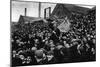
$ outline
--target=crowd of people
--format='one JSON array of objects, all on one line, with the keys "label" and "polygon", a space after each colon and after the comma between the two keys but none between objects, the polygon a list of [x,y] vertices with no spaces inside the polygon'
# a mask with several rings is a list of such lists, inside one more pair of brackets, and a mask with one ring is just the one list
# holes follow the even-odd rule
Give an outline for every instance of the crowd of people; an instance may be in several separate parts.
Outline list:
[{"label": "crowd of people", "polygon": [[17,29],[12,32],[11,33],[12,54],[12,66],[32,65],[50,64],[60,63],[75,62],[91,61],[95,61],[96,47],[96,18],[95,10],[91,11],[87,14],[85,15],[79,13],[75,13],[73,12],[69,18],[71,24],[70,29],[68,32],[60,32],[60,30],[56,27],[54,25],[53,21],[56,21],[54,20],[48,20],[49,23],[45,23],[42,21],[37,21],[33,23],[28,23],[21,26],[19,25],[16,26]]}]

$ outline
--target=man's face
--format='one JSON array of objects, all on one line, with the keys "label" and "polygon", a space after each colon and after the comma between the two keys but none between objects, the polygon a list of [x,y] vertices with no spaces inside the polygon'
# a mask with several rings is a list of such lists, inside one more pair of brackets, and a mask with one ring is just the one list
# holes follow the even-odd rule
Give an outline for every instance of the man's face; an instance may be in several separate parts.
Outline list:
[{"label": "man's face", "polygon": [[45,41],[46,46],[48,43],[48,41]]},{"label": "man's face", "polygon": [[17,56],[16,55],[16,51],[14,49],[13,51],[13,57]]},{"label": "man's face", "polygon": [[51,36],[51,33],[48,33],[48,36]]},{"label": "man's face", "polygon": [[89,40],[92,38],[88,37],[88,41]]},{"label": "man's face", "polygon": [[19,55],[19,57],[22,61],[25,57],[23,55]]},{"label": "man's face", "polygon": [[18,43],[21,41],[18,39],[15,41]]},{"label": "man's face", "polygon": [[11,38],[11,42],[14,42],[13,38],[12,40]]},{"label": "man's face", "polygon": [[53,40],[50,40],[50,44],[53,44]]},{"label": "man's face", "polygon": [[83,41],[86,42],[88,40],[85,38],[83,38]]},{"label": "man's face", "polygon": [[96,42],[96,40],[94,38],[93,41],[94,45]]},{"label": "man's face", "polygon": [[63,41],[64,44],[66,44],[66,41]]},{"label": "man's face", "polygon": [[35,39],[35,43],[38,43],[39,40],[37,39]]},{"label": "man's face", "polygon": [[66,39],[66,36],[61,37],[64,39]]},{"label": "man's face", "polygon": [[56,48],[52,47],[50,48],[51,50],[52,51]]}]

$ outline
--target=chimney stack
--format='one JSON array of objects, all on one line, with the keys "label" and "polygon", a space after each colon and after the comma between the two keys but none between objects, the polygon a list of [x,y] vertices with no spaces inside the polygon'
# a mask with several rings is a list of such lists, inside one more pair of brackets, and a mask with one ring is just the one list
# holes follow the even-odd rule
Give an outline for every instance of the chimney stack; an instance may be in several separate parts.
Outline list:
[{"label": "chimney stack", "polygon": [[25,15],[26,17],[27,9],[27,8],[25,8]]},{"label": "chimney stack", "polygon": [[40,19],[41,14],[41,2],[39,2],[39,12],[38,10],[39,14],[38,13]]},{"label": "chimney stack", "polygon": [[[45,18],[50,18],[51,14],[51,7],[47,7],[49,8],[45,8],[44,11],[44,18],[47,19]],[[49,12],[46,11],[49,10]]]},{"label": "chimney stack", "polygon": [[49,7],[49,18],[51,15],[51,7]]}]

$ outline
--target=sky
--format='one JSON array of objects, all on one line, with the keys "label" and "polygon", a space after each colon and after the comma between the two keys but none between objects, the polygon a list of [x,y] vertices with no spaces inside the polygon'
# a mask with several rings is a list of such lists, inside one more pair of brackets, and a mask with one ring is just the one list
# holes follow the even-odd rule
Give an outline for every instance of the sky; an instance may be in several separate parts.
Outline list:
[{"label": "sky", "polygon": [[[22,2],[16,1],[12,1],[12,7],[11,5],[12,10],[11,8],[11,14],[12,18],[10,19],[14,22],[17,22],[20,16],[21,15],[25,15],[24,12],[25,14],[25,8],[27,8],[27,14],[26,15],[32,17],[38,17],[38,9],[39,3],[37,2]],[[52,12],[56,4],[42,3],[41,6],[41,15],[39,16],[44,17],[44,9],[48,7],[51,7],[51,12]]]},{"label": "sky", "polygon": [[[25,8],[27,8],[27,16],[34,17],[38,17],[38,11],[39,3],[37,2],[27,1],[29,2],[19,1],[12,1],[11,4],[11,21],[13,22],[17,22],[19,19],[20,15],[24,15],[25,11]],[[44,17],[44,9],[48,7],[51,7],[51,13],[56,5],[55,3],[41,3],[41,15],[39,16]],[[90,8],[94,7],[92,6],[90,6],[86,5],[88,6],[80,5],[79,6]]]}]

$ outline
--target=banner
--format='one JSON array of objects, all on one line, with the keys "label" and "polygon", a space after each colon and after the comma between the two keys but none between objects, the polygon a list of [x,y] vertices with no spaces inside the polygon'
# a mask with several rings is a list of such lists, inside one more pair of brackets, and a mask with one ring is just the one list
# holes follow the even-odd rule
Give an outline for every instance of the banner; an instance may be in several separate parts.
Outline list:
[{"label": "banner", "polygon": [[62,32],[68,32],[70,28],[70,23],[68,19],[67,20],[67,16],[62,23],[58,26],[58,29]]}]

